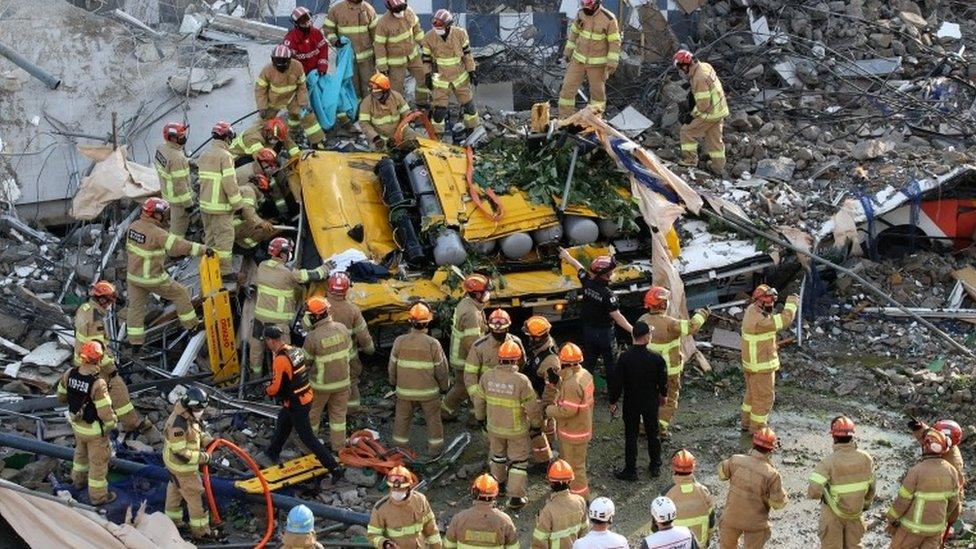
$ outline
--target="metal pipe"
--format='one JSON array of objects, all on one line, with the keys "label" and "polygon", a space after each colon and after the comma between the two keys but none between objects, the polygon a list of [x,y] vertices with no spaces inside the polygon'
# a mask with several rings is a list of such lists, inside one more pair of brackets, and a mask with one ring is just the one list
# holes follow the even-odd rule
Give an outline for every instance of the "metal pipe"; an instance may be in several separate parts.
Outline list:
[{"label": "metal pipe", "polygon": [[[272,493],[272,499],[276,507],[286,509],[299,505],[306,505],[315,515],[326,519],[349,524],[367,525],[369,520],[368,514],[326,505],[314,500],[304,500],[299,498]],[[71,448],[6,433],[0,433],[0,447],[8,447],[32,453],[44,455],[66,461],[72,460],[74,452]],[[153,466],[113,457],[110,461],[110,468],[120,472],[137,475],[160,482],[170,482],[170,473],[163,467]],[[215,477],[210,478],[216,490],[234,494],[249,501],[264,502],[264,495],[244,493],[235,487],[232,481]]]},{"label": "metal pipe", "polygon": [[42,82],[52,90],[56,90],[61,83],[61,80],[51,75],[24,57],[1,42],[0,43],[0,54]]}]

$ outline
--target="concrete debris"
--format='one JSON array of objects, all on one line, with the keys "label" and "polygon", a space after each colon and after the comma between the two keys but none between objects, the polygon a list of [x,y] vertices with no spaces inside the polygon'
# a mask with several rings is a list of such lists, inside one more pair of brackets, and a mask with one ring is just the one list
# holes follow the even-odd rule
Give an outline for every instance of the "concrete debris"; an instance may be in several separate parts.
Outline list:
[{"label": "concrete debris", "polygon": [[645,131],[653,126],[653,122],[631,106],[629,106],[617,115],[609,120],[610,124],[629,137],[636,138]]},{"label": "concrete debris", "polygon": [[881,139],[872,139],[858,142],[855,146],[851,156],[858,160],[871,160],[879,158],[894,148],[889,143]]},{"label": "concrete debris", "polygon": [[185,70],[179,74],[170,76],[167,82],[171,89],[180,94],[204,94],[212,92],[215,88],[219,88],[231,82],[232,78],[229,74],[223,73],[214,69],[208,69],[197,67]]},{"label": "concrete debris", "polygon": [[780,157],[775,159],[766,159],[759,162],[757,167],[756,174],[758,177],[766,179],[773,179],[781,181],[790,181],[796,168],[796,162],[790,158],[784,157]]},{"label": "concrete debris", "polygon": [[56,342],[48,342],[33,350],[22,359],[22,364],[27,365],[45,366],[51,368],[60,366],[70,359],[72,355],[72,351],[61,346]]},{"label": "concrete debris", "polygon": [[958,23],[943,22],[935,35],[939,38],[947,38],[951,40],[957,40],[962,38],[961,28]]}]

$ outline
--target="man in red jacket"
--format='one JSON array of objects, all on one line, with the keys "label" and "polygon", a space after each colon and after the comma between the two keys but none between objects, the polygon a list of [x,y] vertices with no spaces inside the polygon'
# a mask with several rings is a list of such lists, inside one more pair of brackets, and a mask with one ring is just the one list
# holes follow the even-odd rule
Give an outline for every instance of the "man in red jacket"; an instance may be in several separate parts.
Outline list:
[{"label": "man in red jacket", "polygon": [[294,58],[302,63],[306,75],[317,68],[323,74],[328,68],[328,44],[322,32],[312,24],[310,11],[304,7],[296,7],[292,12],[291,16],[294,26],[285,36],[283,43],[291,50]]}]

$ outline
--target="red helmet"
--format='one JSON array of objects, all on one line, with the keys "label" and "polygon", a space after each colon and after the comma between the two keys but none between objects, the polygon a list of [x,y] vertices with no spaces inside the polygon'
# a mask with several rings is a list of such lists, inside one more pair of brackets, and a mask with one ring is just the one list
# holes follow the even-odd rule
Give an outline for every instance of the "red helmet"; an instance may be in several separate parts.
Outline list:
[{"label": "red helmet", "polygon": [[79,351],[79,355],[83,361],[89,364],[98,364],[102,359],[104,355],[104,350],[102,344],[98,341],[93,341],[84,342]]},{"label": "red helmet", "polygon": [[271,56],[272,60],[279,59],[289,59],[292,57],[292,53],[289,47],[283,44],[275,46]]},{"label": "red helmet", "polygon": [[671,295],[670,291],[667,288],[656,286],[649,289],[646,293],[643,300],[645,308],[652,310],[661,310],[666,308]]},{"label": "red helmet", "polygon": [[694,58],[693,54],[687,50],[681,49],[676,52],[673,57],[674,66],[691,64],[693,62]]},{"label": "red helmet", "polygon": [[311,19],[311,14],[309,10],[305,7],[299,6],[294,9],[291,14],[291,19],[294,23],[298,24],[302,19],[307,18]]},{"label": "red helmet", "polygon": [[448,9],[439,9],[432,15],[432,25],[435,27],[444,28],[450,26],[454,21],[454,16]]},{"label": "red helmet", "polygon": [[602,255],[593,259],[590,265],[590,271],[597,275],[605,274],[611,272],[617,265],[613,257],[606,255]]},{"label": "red helmet", "polygon": [[599,5],[599,0],[580,0],[580,4],[582,8],[586,9],[588,8],[592,8],[598,5]]},{"label": "red helmet", "polygon": [[830,427],[830,432],[833,437],[850,437],[854,435],[855,431],[855,424],[851,419],[845,416],[839,416],[832,421]]},{"label": "red helmet", "polygon": [[402,10],[406,8],[407,4],[406,0],[386,0],[385,3],[386,7],[392,12],[398,11]]},{"label": "red helmet", "polygon": [[276,152],[272,149],[268,147],[263,147],[255,155],[256,160],[265,168],[278,168],[278,157]]},{"label": "red helmet", "polygon": [[328,280],[328,289],[329,293],[343,296],[347,293],[351,286],[351,280],[348,274],[345,272],[340,271],[331,274]]},{"label": "red helmet", "polygon": [[768,427],[763,427],[752,434],[752,445],[768,450],[773,450],[777,441],[777,437],[774,431]]},{"label": "red helmet", "polygon": [[933,428],[944,433],[950,440],[953,446],[958,446],[961,441],[963,432],[961,426],[956,421],[945,419],[937,421],[933,426]]},{"label": "red helmet", "polygon": [[187,131],[189,126],[185,124],[177,122],[171,122],[164,125],[162,132],[165,141],[181,144],[185,144]]},{"label": "red helmet", "polygon": [[236,135],[230,123],[223,121],[219,121],[212,127],[212,135],[214,139],[227,140],[233,139]]},{"label": "red helmet", "polygon": [[927,429],[922,436],[921,443],[924,454],[941,455],[950,449],[950,440],[943,432],[935,429]]},{"label": "red helmet", "polygon": [[273,257],[281,259],[289,257],[294,247],[292,243],[288,238],[282,237],[276,237],[269,242],[268,249],[268,253]]},{"label": "red helmet", "polygon": [[765,284],[761,284],[755,288],[752,294],[752,301],[759,302],[764,305],[771,306],[778,298],[778,291],[774,288]]},{"label": "red helmet", "polygon": [[157,197],[150,197],[144,201],[142,208],[142,215],[153,217],[158,215],[161,216],[167,213],[170,207],[169,203],[164,199]]},{"label": "red helmet", "polygon": [[473,273],[464,278],[462,285],[465,292],[470,293],[482,293],[491,289],[491,280],[486,276],[479,273]]},{"label": "red helmet", "polygon": [[95,298],[114,301],[117,297],[117,291],[115,286],[111,283],[105,280],[98,280],[92,287],[90,291],[90,296]]},{"label": "red helmet", "polygon": [[488,318],[488,325],[490,330],[494,332],[500,332],[508,330],[511,325],[511,318],[509,314],[502,309],[496,309],[491,312]]},{"label": "red helmet", "polygon": [[267,139],[274,139],[280,141],[285,141],[288,137],[288,129],[285,121],[280,118],[276,117],[266,121],[262,130],[263,136]]}]

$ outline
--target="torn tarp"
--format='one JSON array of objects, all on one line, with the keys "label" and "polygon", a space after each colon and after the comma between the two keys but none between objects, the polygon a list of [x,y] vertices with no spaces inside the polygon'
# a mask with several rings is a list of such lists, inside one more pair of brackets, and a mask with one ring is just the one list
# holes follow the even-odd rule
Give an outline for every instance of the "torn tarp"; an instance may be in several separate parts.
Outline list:
[{"label": "torn tarp", "polygon": [[328,130],[335,126],[338,114],[342,114],[352,121],[356,120],[358,109],[358,99],[352,82],[354,53],[350,42],[346,38],[342,38],[343,44],[337,51],[332,65],[325,75],[320,75],[317,70],[313,70],[308,76],[309,100],[315,115],[323,130]]},{"label": "torn tarp", "polygon": [[160,184],[155,169],[126,160],[126,149],[123,145],[114,151],[110,145],[98,146],[78,145],[78,150],[96,163],[90,175],[83,179],[73,200],[71,215],[77,220],[91,220],[98,216],[107,205],[116,200],[127,198],[142,198],[158,194],[160,190]]}]

